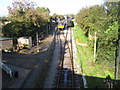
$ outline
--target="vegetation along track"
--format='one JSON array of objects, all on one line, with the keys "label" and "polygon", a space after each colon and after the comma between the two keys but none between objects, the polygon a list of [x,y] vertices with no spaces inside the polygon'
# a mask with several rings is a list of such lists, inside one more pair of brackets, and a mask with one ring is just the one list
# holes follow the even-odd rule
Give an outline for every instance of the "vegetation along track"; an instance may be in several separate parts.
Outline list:
[{"label": "vegetation along track", "polygon": [[58,34],[58,38],[60,42],[61,50],[60,63],[59,61],[58,72],[56,74],[55,80],[55,84],[54,84],[56,88],[81,88],[80,83],[81,82],[79,78],[80,78],[76,73],[75,75],[76,69],[75,67],[74,69],[73,55],[72,40],[72,31],[70,27],[68,30],[58,31],[57,36]]}]

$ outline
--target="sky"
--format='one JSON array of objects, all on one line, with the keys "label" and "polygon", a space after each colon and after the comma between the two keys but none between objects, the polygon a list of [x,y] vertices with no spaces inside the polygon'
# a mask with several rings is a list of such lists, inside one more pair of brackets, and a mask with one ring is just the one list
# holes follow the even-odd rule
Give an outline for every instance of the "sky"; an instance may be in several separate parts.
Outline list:
[{"label": "sky", "polygon": [[[81,8],[82,9],[84,7],[88,6],[97,5],[97,4],[99,5],[103,3],[105,1],[103,0],[28,0],[31,1],[36,2],[37,6],[44,7],[45,7],[49,8],[51,13],[50,13],[51,15],[55,13],[58,14],[63,14],[61,15],[68,14],[77,14]],[[0,0],[0,16],[7,16],[8,14],[7,6],[11,6],[13,1],[16,1],[16,0]],[[22,0],[18,0],[17,1],[21,1]]]}]

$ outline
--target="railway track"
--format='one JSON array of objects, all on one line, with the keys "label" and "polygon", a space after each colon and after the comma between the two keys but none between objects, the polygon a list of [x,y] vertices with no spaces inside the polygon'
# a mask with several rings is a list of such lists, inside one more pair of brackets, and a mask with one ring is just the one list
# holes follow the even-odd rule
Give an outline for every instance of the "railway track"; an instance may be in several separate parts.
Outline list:
[{"label": "railway track", "polygon": [[60,42],[61,50],[60,63],[59,61],[58,72],[56,73],[55,82],[55,88],[74,88],[72,89],[77,88],[81,88],[81,76],[77,74],[78,70],[75,68],[73,60],[73,53],[72,38],[72,32],[71,27],[70,29],[61,31],[59,31],[57,35],[58,35],[58,38]]}]

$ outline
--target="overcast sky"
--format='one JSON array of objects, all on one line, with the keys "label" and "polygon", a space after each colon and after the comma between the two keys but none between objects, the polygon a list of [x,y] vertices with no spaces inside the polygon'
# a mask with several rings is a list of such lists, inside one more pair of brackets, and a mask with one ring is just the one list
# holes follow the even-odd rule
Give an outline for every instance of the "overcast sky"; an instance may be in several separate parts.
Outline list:
[{"label": "overcast sky", "polygon": [[[81,8],[88,6],[99,4],[99,5],[103,3],[104,0],[30,0],[28,1],[32,1],[36,2],[37,6],[44,7],[48,7],[50,10],[51,14],[57,13],[58,14],[70,14],[74,13],[72,14],[77,14]],[[11,6],[11,5],[14,0],[0,0],[0,16],[6,16],[8,15],[7,6]],[[21,0],[16,0],[19,1]]]}]

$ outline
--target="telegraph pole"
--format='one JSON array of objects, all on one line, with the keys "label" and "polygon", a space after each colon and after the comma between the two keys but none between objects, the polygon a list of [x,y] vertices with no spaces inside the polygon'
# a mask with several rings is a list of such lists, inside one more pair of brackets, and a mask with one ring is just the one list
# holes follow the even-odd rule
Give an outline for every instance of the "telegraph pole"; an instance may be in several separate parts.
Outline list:
[{"label": "telegraph pole", "polygon": [[[120,61],[120,28],[119,26],[118,33],[118,42],[117,40],[118,43],[116,47],[116,55],[114,56],[116,56],[115,60],[116,58],[115,63],[115,80],[118,80],[119,73]],[[118,22],[120,19],[119,14],[120,16],[120,6],[119,8],[120,2],[118,2],[118,14],[117,12],[118,18]],[[116,83],[116,82],[115,81],[115,83]]]},{"label": "telegraph pole", "polygon": [[36,40],[37,48],[37,52],[39,52],[39,51],[38,44],[39,46],[38,42],[39,38],[38,40],[38,32],[36,32]]},{"label": "telegraph pole", "polygon": [[[119,69],[120,61],[120,39],[118,42],[119,47],[118,48],[118,58],[115,59],[117,59],[116,62],[116,69],[115,72],[116,70],[115,75],[115,80],[118,80]],[[117,51],[116,50],[116,52],[117,52]],[[117,56],[117,55],[116,54],[116,56]]]},{"label": "telegraph pole", "polygon": [[96,60],[96,40],[97,42],[96,31],[95,33],[95,37],[94,48],[94,63]]}]

